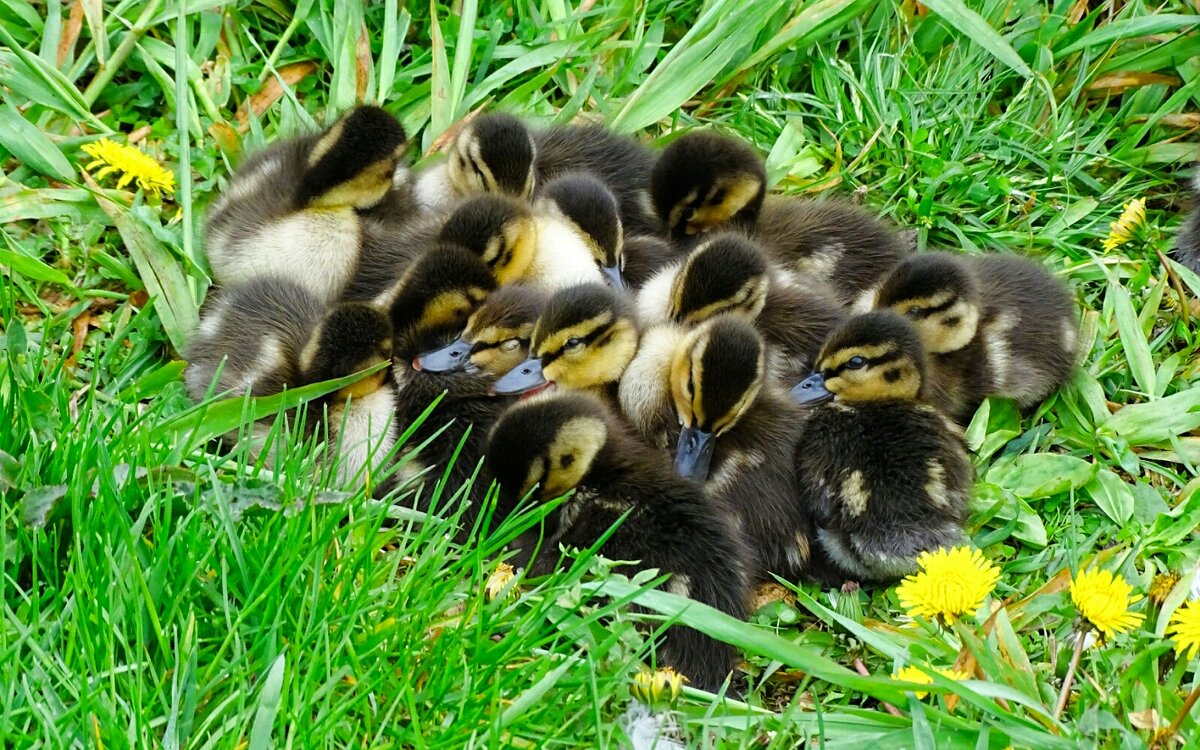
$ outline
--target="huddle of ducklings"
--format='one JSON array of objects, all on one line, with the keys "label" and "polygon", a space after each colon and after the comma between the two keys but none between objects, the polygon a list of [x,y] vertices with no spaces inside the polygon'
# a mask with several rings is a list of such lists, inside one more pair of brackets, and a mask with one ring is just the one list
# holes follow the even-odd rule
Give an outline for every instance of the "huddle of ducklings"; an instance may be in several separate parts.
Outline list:
[{"label": "huddle of ducklings", "polygon": [[[534,128],[512,115],[486,112],[463,124],[442,157],[414,171],[403,127],[382,108],[362,105],[322,131],[272,144],[243,163],[209,212],[204,236],[215,285],[188,353],[187,383],[193,396],[267,394],[333,379],[350,383],[305,406],[307,429],[323,429],[328,459],[348,486],[378,477],[371,490],[381,495],[447,471],[452,492],[474,478],[461,525],[469,533],[485,490],[497,482],[499,517],[543,503],[559,504],[511,550],[514,562],[536,576],[560,565],[562,548],[590,548],[620,522],[601,548],[604,555],[668,574],[665,589],[744,618],[753,586],[777,577],[826,585],[887,584],[913,572],[920,553],[963,542],[973,476],[962,431],[986,396],[1007,397],[1028,410],[1054,392],[1071,374],[1078,350],[1073,296],[1037,263],[1007,253],[986,256],[914,251],[893,226],[848,201],[769,195],[764,160],[745,143],[706,130],[687,132],[660,151],[597,125]],[[735,662],[732,648],[681,625],[668,630],[660,655],[700,689],[719,689]],[[397,435],[419,421],[397,471]]]}]

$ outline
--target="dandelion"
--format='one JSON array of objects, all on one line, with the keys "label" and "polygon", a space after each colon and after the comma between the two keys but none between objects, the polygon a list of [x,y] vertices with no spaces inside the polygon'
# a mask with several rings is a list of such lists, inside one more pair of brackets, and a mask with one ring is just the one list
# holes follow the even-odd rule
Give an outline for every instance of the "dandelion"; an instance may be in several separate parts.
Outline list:
[{"label": "dandelion", "polygon": [[984,557],[980,551],[961,546],[948,550],[944,548],[921,554],[917,561],[921,571],[915,575],[907,577],[896,589],[900,603],[910,616],[934,619],[944,625],[952,623],[960,616],[977,611],[985,598],[993,591],[1000,576],[1000,570]]},{"label": "dandelion", "polygon": [[490,574],[485,586],[485,596],[488,601],[492,601],[501,595],[515,578],[514,568],[509,564],[501,562],[497,564],[495,570]]},{"label": "dandelion", "polygon": [[683,685],[688,679],[669,667],[653,671],[644,668],[634,675],[631,691],[634,697],[643,703],[652,705],[663,702],[673,704],[680,696]]},{"label": "dandelion", "polygon": [[1187,659],[1193,658],[1200,650],[1200,601],[1193,600],[1186,603],[1175,611],[1170,620],[1166,633],[1174,642],[1177,655]]},{"label": "dandelion", "polygon": [[89,170],[101,167],[95,174],[98,180],[115,173],[120,175],[117,184],[117,188],[124,188],[135,180],[137,185],[148,194],[160,196],[164,193],[173,193],[175,186],[174,175],[151,157],[134,147],[105,138],[82,146],[83,151],[95,159],[85,166]]},{"label": "dandelion", "polygon": [[[929,685],[933,683],[933,678],[926,668],[910,665],[902,668],[892,675],[893,680]],[[932,671],[942,676],[955,681],[961,681],[966,679],[970,676],[964,671],[945,668],[933,668]],[[914,691],[914,695],[920,700],[925,698],[929,693],[923,691]]]},{"label": "dandelion", "polygon": [[1110,224],[1110,231],[1102,244],[1104,250],[1108,253],[1131,240],[1136,229],[1145,223],[1146,217],[1144,199],[1139,198],[1131,201],[1125,205],[1121,214],[1116,221]]},{"label": "dandelion", "polygon": [[1071,598],[1081,616],[1107,638],[1141,624],[1144,614],[1129,611],[1130,605],[1142,599],[1142,595],[1130,596],[1132,588],[1124,579],[1106,570],[1093,569],[1079,573],[1070,585]]}]

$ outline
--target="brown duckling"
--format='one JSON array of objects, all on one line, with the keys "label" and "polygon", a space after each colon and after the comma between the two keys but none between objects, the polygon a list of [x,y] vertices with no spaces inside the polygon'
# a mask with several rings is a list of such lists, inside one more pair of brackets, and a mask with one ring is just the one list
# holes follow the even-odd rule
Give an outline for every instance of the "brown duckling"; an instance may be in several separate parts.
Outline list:
[{"label": "brown duckling", "polygon": [[495,382],[495,393],[512,395],[542,391],[553,385],[572,390],[589,390],[615,403],[618,382],[637,350],[639,332],[631,303],[615,290],[605,285],[593,283],[574,286],[556,292],[550,299],[534,327],[529,358]]},{"label": "brown duckling", "polygon": [[502,287],[491,293],[484,302],[471,316],[461,334],[451,342],[440,348],[422,353],[412,362],[415,370],[432,373],[469,372],[487,371],[497,376],[507,373],[526,359],[535,323],[548,302],[548,296],[538,289],[522,284],[514,284]]},{"label": "brown duckling", "polygon": [[[209,212],[205,227],[206,251],[215,279],[222,284],[245,282],[264,275],[290,279],[325,302],[336,298],[355,272],[366,233],[380,221],[407,221],[409,212],[403,209],[388,217],[371,213],[396,189],[395,177],[408,169],[402,158],[407,144],[405,133],[397,120],[379,107],[363,106],[349,112],[321,134],[302,136],[277,143],[251,157],[233,176],[228,187]],[[388,201],[389,212],[396,209],[394,201]],[[364,226],[367,215],[373,221]]]},{"label": "brown duckling", "polygon": [[796,473],[807,492],[821,550],[846,579],[862,582],[891,583],[915,571],[918,554],[962,543],[974,475],[961,431],[922,399],[927,359],[917,330],[902,317],[884,310],[851,317],[833,332],[819,354],[815,374],[792,389],[792,397],[809,408],[796,452]]},{"label": "brown duckling", "polygon": [[1078,354],[1077,316],[1069,292],[1040,265],[1013,255],[963,256],[939,251],[914,255],[895,269],[861,300],[863,306],[894,311],[907,317],[915,325],[930,356],[927,396],[934,405],[961,423],[967,423],[986,396],[1013,398],[1025,410],[1045,399],[1071,376]]},{"label": "brown duckling", "polygon": [[[1200,274],[1200,205],[1196,205],[1191,211],[1178,231],[1175,243],[1171,253],[1175,260],[1195,273]],[[1194,198],[1200,195],[1200,170],[1197,170],[1191,181],[1191,187]]]},{"label": "brown duckling", "polygon": [[[491,271],[479,256],[463,248],[451,245],[438,245],[423,253],[403,275],[390,295],[390,311],[393,328],[397,338],[406,336],[419,337],[424,331],[458,327],[460,331],[471,315],[498,286]],[[408,357],[417,356],[419,350]]]},{"label": "brown duckling", "polygon": [[834,325],[844,316],[844,310],[830,290],[815,280],[795,285],[773,266],[759,247],[750,240],[735,233],[723,232],[710,235],[682,261],[661,271],[640,290],[637,301],[639,318],[646,323],[667,322],[694,325],[724,312],[740,315],[753,322],[767,340],[772,354],[770,369],[773,375],[793,384],[810,371],[817,351]]},{"label": "brown duckling", "polygon": [[496,112],[478,116],[464,126],[452,142],[445,160],[423,170],[417,177],[415,190],[418,202],[426,212],[439,213],[452,209],[456,203],[470,197],[486,193],[505,195],[527,201],[532,198],[534,187],[534,162],[536,146],[527,127],[513,115]]},{"label": "brown duckling", "polygon": [[767,173],[762,158],[754,149],[739,140],[708,131],[691,131],[676,139],[665,148],[655,164],[651,177],[651,196],[655,209],[673,238],[679,240],[718,229],[750,232],[756,223],[766,194]]},{"label": "brown duckling", "polygon": [[[488,442],[486,464],[501,488],[496,512],[501,519],[513,513],[527,496],[540,505],[573,491],[573,495],[545,517],[542,548],[535,558],[536,532],[524,536],[516,561],[536,576],[552,571],[558,563],[558,545],[589,549],[606,536],[612,526],[625,517],[598,550],[608,558],[632,562],[634,572],[654,568],[671,576],[663,586],[667,591],[689,597],[737,618],[744,618],[748,592],[746,550],[727,516],[706,499],[699,486],[673,474],[660,455],[650,451],[629,435],[602,402],[585,394],[557,394],[533,399],[513,407],[497,423]],[[717,691],[735,664],[733,648],[678,624],[667,631],[664,660],[686,676],[694,687]]]}]

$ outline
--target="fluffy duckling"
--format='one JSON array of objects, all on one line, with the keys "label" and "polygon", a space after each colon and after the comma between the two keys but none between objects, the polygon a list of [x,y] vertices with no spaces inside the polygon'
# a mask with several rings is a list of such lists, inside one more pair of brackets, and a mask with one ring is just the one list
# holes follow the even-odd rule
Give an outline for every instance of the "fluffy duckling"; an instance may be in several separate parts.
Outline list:
[{"label": "fluffy duckling", "polygon": [[796,453],[796,471],[811,498],[814,522],[822,551],[847,579],[863,582],[888,583],[915,572],[919,553],[961,543],[974,476],[960,430],[921,398],[926,372],[926,354],[916,329],[900,316],[884,310],[854,316],[836,329],[820,352],[815,373],[792,390],[793,398],[809,407]]},{"label": "fluffy duckling", "polygon": [[910,257],[882,280],[877,288],[865,294],[860,304],[869,308],[888,309],[908,317],[919,331],[926,350],[931,354],[927,397],[936,406],[962,424],[968,422],[985,396],[1000,396],[1015,399],[1021,408],[1031,408],[1055,391],[1071,375],[1077,358],[1078,338],[1075,309],[1068,291],[1038,264],[1010,254],[971,257],[933,251]]},{"label": "fluffy duckling", "polygon": [[[451,245],[437,245],[424,253],[403,275],[390,294],[390,315],[396,337],[419,338],[426,331],[448,329],[462,330],[471,315],[498,286],[491,271],[479,256],[465,249]],[[421,351],[406,353],[406,362]]]},{"label": "fluffy duckling", "polygon": [[[513,407],[497,423],[488,442],[486,464],[501,487],[497,510],[501,518],[512,513],[532,490],[533,503],[545,503],[574,490],[574,494],[544,519],[544,549],[529,563],[538,541],[536,534],[526,535],[517,559],[536,575],[552,571],[558,561],[557,545],[585,548],[595,545],[624,514],[624,521],[605,541],[599,552],[610,559],[633,561],[633,570],[654,568],[671,576],[663,586],[667,591],[689,597],[735,617],[744,617],[748,591],[745,548],[726,515],[706,500],[699,486],[673,474],[667,464],[628,434],[600,401],[584,394],[563,394],[535,399]],[[717,691],[732,668],[735,654],[731,647],[683,626],[674,626],[666,632],[665,660],[686,676],[694,687]]]},{"label": "fluffy duckling", "polygon": [[639,319],[647,323],[670,322],[692,326],[726,311],[752,320],[766,338],[772,350],[771,373],[792,384],[810,371],[816,354],[829,332],[845,313],[829,289],[816,281],[794,284],[784,275],[779,274],[756,244],[735,233],[722,232],[707,238],[680,263],[664,269],[642,288],[637,299]]},{"label": "fluffy duckling", "polygon": [[445,222],[439,236],[440,241],[469,249],[485,261],[500,285],[521,281],[549,292],[580,282],[603,280],[587,242],[573,225],[549,216],[534,214],[527,203],[505,196],[486,195],[464,200]]},{"label": "fluffy duckling", "polygon": [[570,224],[589,247],[596,262],[608,283],[618,290],[641,286],[653,272],[671,260],[675,254],[669,244],[654,235],[635,235],[626,239],[622,225],[618,200],[604,183],[588,173],[572,173],[548,181],[540,192],[535,208],[538,212],[550,215]]},{"label": "fluffy duckling", "polygon": [[527,358],[534,325],[549,299],[545,293],[523,284],[515,284],[499,288],[493,292],[471,316],[461,334],[447,345],[420,355],[412,362],[415,370],[432,373],[471,372],[486,371],[498,376],[507,373]]},{"label": "fluffy duckling", "polygon": [[[1179,230],[1171,253],[1175,260],[1196,273],[1200,275],[1200,205],[1196,205],[1192,210]],[[1191,185],[1194,198],[1200,195],[1200,169],[1192,177]]]},{"label": "fluffy duckling", "polygon": [[658,336],[648,331],[619,388],[622,408],[645,442],[662,449],[674,445],[675,467],[680,475],[705,483],[706,493],[738,518],[739,528],[755,554],[753,572],[757,579],[768,582],[774,574],[793,580],[816,575],[810,565],[812,532],[807,509],[802,504],[794,470],[795,450],[803,424],[802,411],[768,376],[766,344],[752,324],[735,316],[721,315],[687,332],[675,327],[676,335]]},{"label": "fluffy duckling", "polygon": [[792,196],[778,196],[767,199],[753,228],[753,237],[781,267],[805,277],[820,280],[834,289],[843,304],[852,304],[861,293],[910,255],[910,248],[893,228],[863,208],[839,199],[807,200]]},{"label": "fluffy duckling", "polygon": [[[207,255],[215,278],[221,284],[244,282],[260,276],[276,276],[294,281],[325,302],[335,298],[354,273],[364,235],[363,215],[383,203],[407,170],[402,157],[408,141],[398,121],[379,107],[363,106],[349,112],[321,134],[304,136],[280,142],[251,157],[233,176],[227,189],[210,210],[205,229]],[[398,212],[397,221],[407,214]]]},{"label": "fluffy duckling", "polygon": [[618,382],[637,350],[639,333],[631,303],[612,288],[602,284],[592,283],[565,288],[552,295],[534,327],[528,359],[495,382],[494,391],[499,394],[526,394],[545,390],[554,385],[573,390],[590,390],[615,402]]},{"label": "fluffy duckling", "polygon": [[708,131],[692,131],[676,139],[665,148],[654,166],[651,178],[651,195],[655,209],[673,238],[678,240],[717,229],[750,231],[757,221],[766,193],[767,174],[763,160],[755,150],[739,140]]},{"label": "fluffy duckling", "polygon": [[481,115],[465,125],[454,139],[445,160],[422,171],[417,177],[415,191],[417,203],[427,212],[438,213],[451,209],[457,202],[478,194],[493,193],[528,200],[532,197],[534,188],[534,162],[536,146],[528,128],[514,116],[499,112]]}]

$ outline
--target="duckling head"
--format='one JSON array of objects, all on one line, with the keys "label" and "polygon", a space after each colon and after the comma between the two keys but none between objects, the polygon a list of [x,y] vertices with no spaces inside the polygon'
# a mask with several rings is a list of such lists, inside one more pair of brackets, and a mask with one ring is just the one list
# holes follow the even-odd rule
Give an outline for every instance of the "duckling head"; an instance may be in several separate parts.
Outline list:
[{"label": "duckling head", "polygon": [[623,235],[618,200],[604,183],[588,174],[576,173],[561,176],[547,183],[542,190],[536,207],[539,211],[550,214],[569,223],[587,245],[609,284],[621,291],[627,288],[622,276],[623,266]]},{"label": "duckling head", "polygon": [[796,401],[808,404],[821,403],[832,399],[844,403],[890,400],[911,401],[920,398],[926,372],[925,350],[917,330],[904,318],[890,311],[875,311],[852,317],[832,332],[818,356],[816,372],[792,389],[791,394]]},{"label": "duckling head", "polygon": [[[300,354],[300,369],[305,382],[318,382],[347,376],[382,362],[390,362],[392,354],[392,325],[387,315],[374,307],[357,303],[343,303],[329,310],[315,329]],[[338,390],[338,398],[361,398],[384,386],[389,370],[385,368]]]},{"label": "duckling head", "polygon": [[529,271],[535,257],[538,239],[538,232],[535,219],[527,203],[503,195],[481,195],[464,202],[453,212],[443,225],[439,236],[440,242],[458,245],[472,251],[487,264],[499,284],[504,285],[518,281]]},{"label": "duckling head", "polygon": [[475,254],[465,249],[451,245],[436,245],[416,260],[403,277],[391,309],[391,320],[397,336],[420,338],[424,333],[437,330],[462,330],[470,316],[496,287],[496,282],[486,264]]},{"label": "duckling head", "polygon": [[297,188],[296,199],[299,208],[341,208],[368,209],[380,203],[393,185],[394,176],[401,165],[407,145],[406,133],[397,119],[380,107],[368,105],[352,110],[337,121],[316,140],[307,158],[307,167]]},{"label": "duckling head", "polygon": [[612,429],[609,411],[594,397],[583,394],[564,393],[546,396],[520,403],[507,410],[490,433],[484,459],[501,488],[502,495],[520,500],[536,487],[533,497],[539,501],[546,501],[560,496],[579,485],[591,470],[597,457],[607,445]]},{"label": "duckling head", "polygon": [[437,373],[446,373],[458,371],[484,371],[498,376],[508,372],[519,365],[527,358],[534,325],[549,298],[545,293],[535,288],[520,284],[502,287],[491,293],[484,302],[470,317],[461,335],[454,341],[439,349],[420,355],[413,363],[414,369]]},{"label": "duckling head", "polygon": [[670,366],[670,388],[676,412],[682,428],[676,450],[675,467],[679,474],[702,482],[707,476],[716,440],[738,422],[754,403],[763,385],[766,371],[765,345],[761,336],[749,322],[733,316],[722,315],[689,332],[673,355]]},{"label": "duckling head", "polygon": [[494,389],[497,394],[515,394],[543,390],[554,384],[570,390],[598,388],[617,382],[636,353],[639,335],[630,302],[612,288],[599,283],[586,283],[560,289],[552,295],[534,327],[529,358],[495,382]]},{"label": "duckling head", "polygon": [[972,341],[976,335],[981,314],[981,294],[976,279],[964,264],[948,253],[928,253],[911,256],[891,271],[869,300],[875,309],[889,309],[908,318],[918,330],[927,350],[934,354],[951,352],[962,348]]},{"label": "duckling head", "polygon": [[675,323],[696,324],[724,312],[739,314],[751,320],[757,319],[765,306],[770,284],[769,265],[761,249],[748,239],[734,233],[720,233],[691,252],[675,277],[670,297],[668,315]]},{"label": "duckling head", "polygon": [[706,131],[687,133],[667,146],[658,159],[651,176],[651,195],[656,210],[672,234],[678,237],[706,232],[728,222],[753,224],[762,206],[767,184],[765,165],[761,157],[749,146],[737,140]]},{"label": "duckling head", "polygon": [[530,131],[518,118],[505,113],[490,113],[478,117],[465,126],[454,141],[448,161],[448,175],[451,186],[461,196],[485,193],[497,193],[528,200],[534,191],[536,147]]}]

